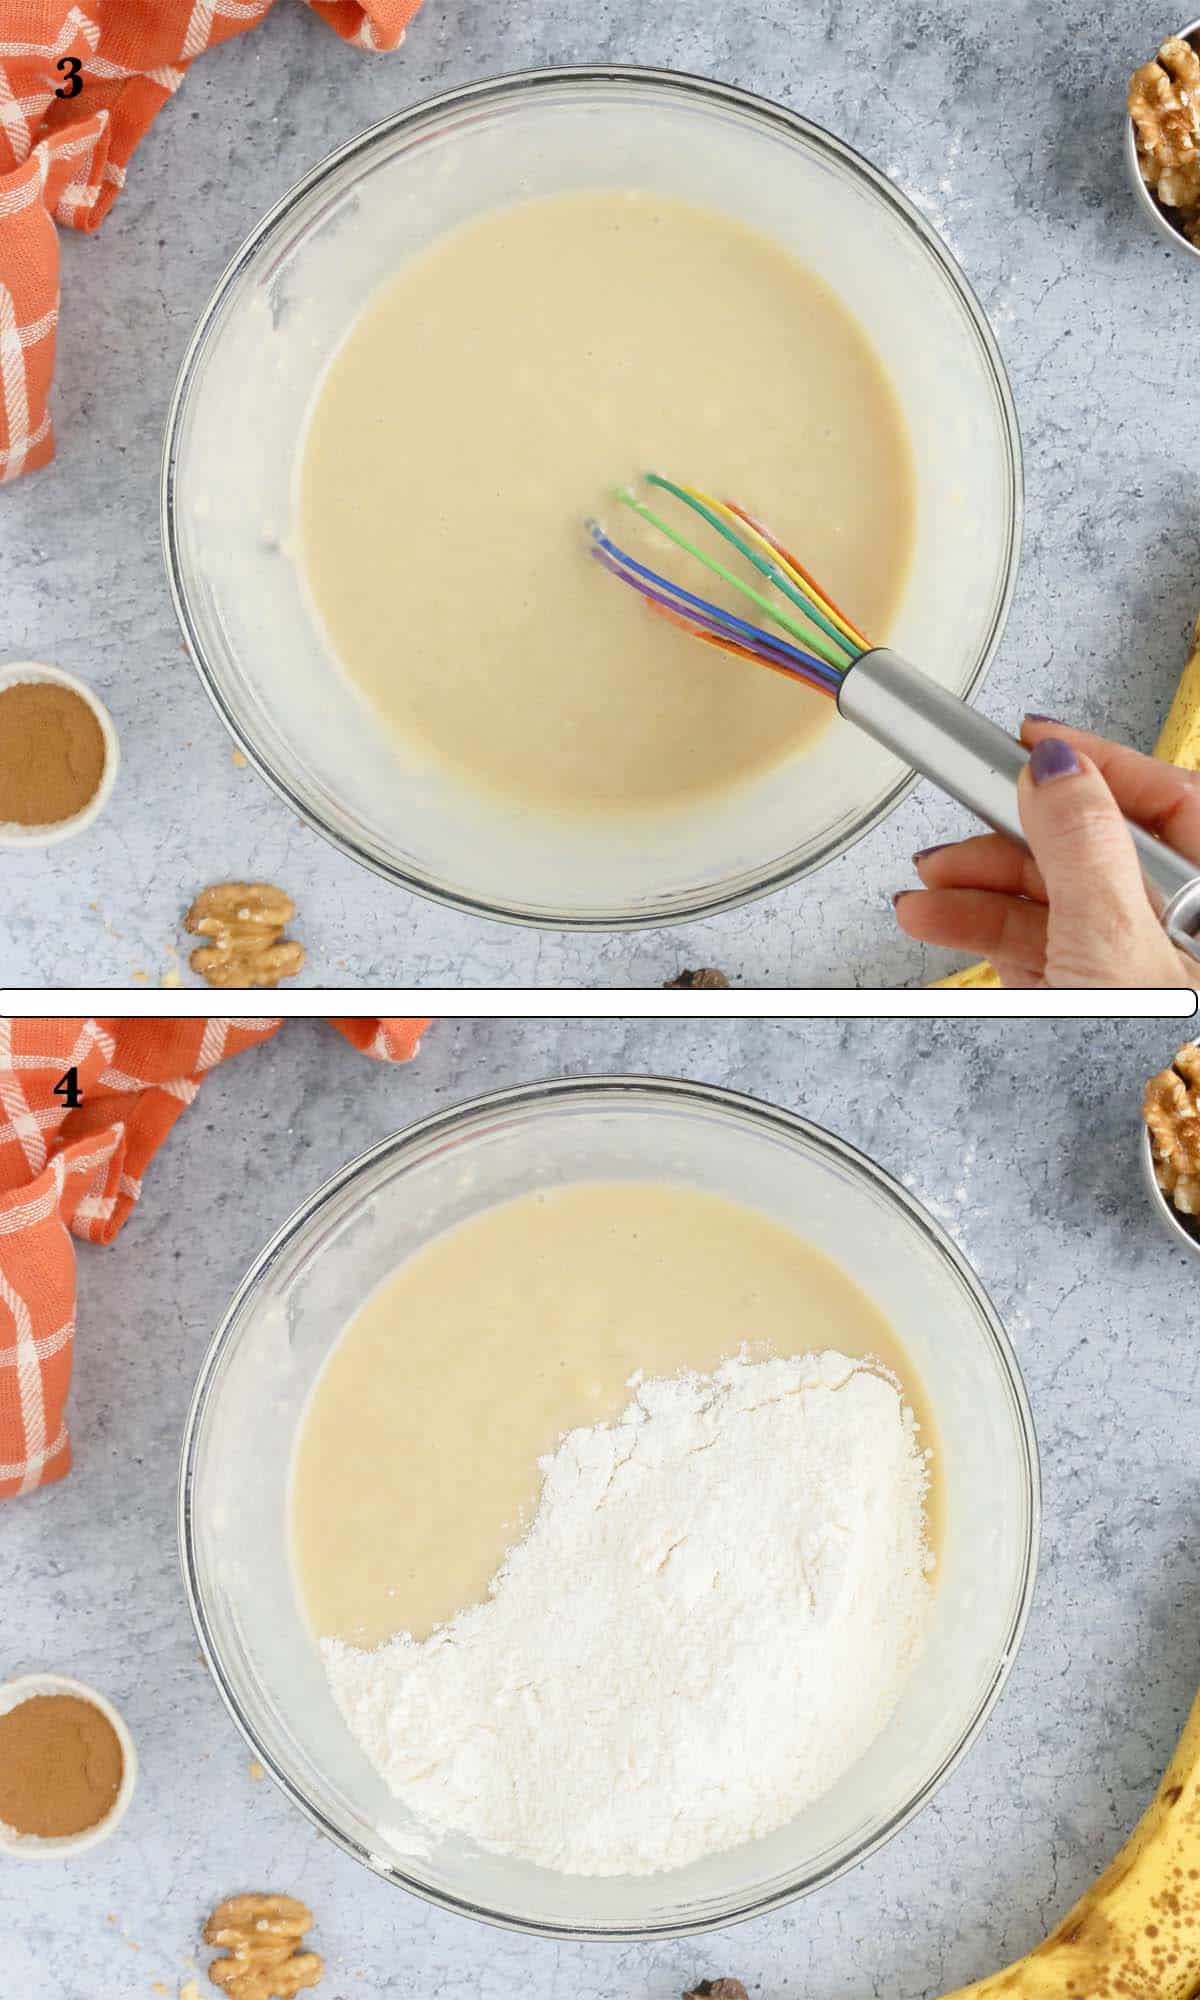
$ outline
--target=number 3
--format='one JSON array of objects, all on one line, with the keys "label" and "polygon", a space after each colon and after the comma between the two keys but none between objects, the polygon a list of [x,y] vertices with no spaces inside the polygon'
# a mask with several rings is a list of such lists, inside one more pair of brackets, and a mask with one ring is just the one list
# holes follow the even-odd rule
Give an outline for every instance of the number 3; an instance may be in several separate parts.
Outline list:
[{"label": "number 3", "polygon": [[83,86],[81,76],[82,60],[74,56],[66,56],[56,62],[55,67],[61,73],[65,73],[68,79],[67,83],[55,91],[55,97],[62,99],[71,99],[81,93]]}]

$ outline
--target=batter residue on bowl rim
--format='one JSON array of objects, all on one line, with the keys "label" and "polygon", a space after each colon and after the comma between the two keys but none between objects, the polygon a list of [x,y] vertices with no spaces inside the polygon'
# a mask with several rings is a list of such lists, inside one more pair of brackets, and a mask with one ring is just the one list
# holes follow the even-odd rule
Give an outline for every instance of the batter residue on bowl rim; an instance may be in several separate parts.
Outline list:
[{"label": "batter residue on bowl rim", "polygon": [[498,1204],[441,1234],[404,1262],[361,1308],[330,1353],[310,1396],[297,1438],[291,1489],[292,1558],[302,1607],[313,1634],[373,1647],[401,1629],[420,1639],[484,1596],[507,1551],[532,1518],[540,1485],[538,1461],[570,1430],[616,1418],[629,1402],[631,1375],[709,1374],[744,1347],[753,1360],[827,1350],[880,1360],[899,1381],[935,1457],[927,1510],[931,1546],[938,1547],[937,1438],[917,1380],[889,1322],[841,1268],[793,1231],[748,1206],[681,1183],[585,1181]]},{"label": "batter residue on bowl rim", "polygon": [[[770,239],[717,212],[632,191],[555,195],[487,215],[453,232],[405,267],[351,328],[319,387],[299,466],[298,505],[303,567],[319,617],[342,667],[389,725],[476,786],[498,796],[575,813],[680,805],[744,781],[802,750],[832,717],[831,703],[669,628],[587,559],[581,525],[614,485],[651,466],[737,498],[776,528],[871,636],[884,638],[904,584],[913,533],[913,481],[904,421],[867,336],[822,282]],[[655,564],[686,577],[652,532],[621,513],[621,537]]]}]

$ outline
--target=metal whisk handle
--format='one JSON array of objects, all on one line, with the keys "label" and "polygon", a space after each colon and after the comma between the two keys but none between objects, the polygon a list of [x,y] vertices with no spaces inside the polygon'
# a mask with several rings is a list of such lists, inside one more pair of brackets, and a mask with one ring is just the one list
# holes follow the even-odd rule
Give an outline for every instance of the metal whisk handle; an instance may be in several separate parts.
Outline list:
[{"label": "metal whisk handle", "polygon": [[[1018,740],[923,674],[909,662],[884,647],[864,654],[843,676],[837,702],[840,713],[914,767],[993,828],[1025,846],[1017,804],[1017,782],[1030,754]],[[1126,821],[1144,874],[1169,935],[1179,947],[1200,960],[1200,874],[1195,865],[1134,823]]]}]

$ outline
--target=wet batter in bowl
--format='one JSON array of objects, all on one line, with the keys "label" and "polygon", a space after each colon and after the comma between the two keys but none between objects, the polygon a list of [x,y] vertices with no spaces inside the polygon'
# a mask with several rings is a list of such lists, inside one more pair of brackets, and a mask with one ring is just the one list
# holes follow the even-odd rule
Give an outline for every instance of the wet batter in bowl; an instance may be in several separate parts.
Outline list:
[{"label": "wet batter in bowl", "polygon": [[[798,1235],[750,1207],[693,1188],[648,1182],[593,1182],[532,1194],[486,1210],[434,1240],[398,1268],[351,1322],[317,1380],[299,1433],[292,1482],[292,1545],[300,1599],[313,1632],[371,1648],[401,1629],[420,1639],[484,1596],[508,1549],[532,1519],[540,1486],[539,1461],[569,1430],[615,1419],[630,1400],[630,1377],[709,1373],[744,1347],[755,1360],[822,1350],[881,1360],[901,1382],[929,1446],[933,1429],[909,1363],[888,1322],[844,1271]],[[937,1477],[926,1502],[936,1547]]]},{"label": "wet batter in bowl", "polygon": [[903,586],[912,538],[912,474],[903,421],[873,347],[829,289],[771,240],[715,212],[630,191],[555,196],[489,215],[448,236],[405,268],[352,328],[320,386],[301,459],[299,501],[302,560],[312,596],[337,658],[387,723],[475,786],[515,801],[578,813],[677,805],[745,780],[801,750],[833,715],[825,699],[671,630],[587,558],[581,521],[595,511],[658,568],[673,567],[657,537],[604,499],[614,485],[650,467],[736,497],[775,527],[873,636],[885,636]]}]

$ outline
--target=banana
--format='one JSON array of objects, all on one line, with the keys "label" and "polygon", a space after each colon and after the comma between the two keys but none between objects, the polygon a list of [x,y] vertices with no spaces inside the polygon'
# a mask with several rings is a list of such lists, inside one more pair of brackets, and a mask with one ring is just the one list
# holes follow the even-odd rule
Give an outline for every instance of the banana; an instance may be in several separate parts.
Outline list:
[{"label": "banana", "polygon": [[977,1983],[944,1996],[944,2000],[1074,2000],[1196,2000],[1200,1993],[1200,1699],[1198,1695],[1154,1800],[1119,1854],[1048,1938],[1024,1958]]},{"label": "banana", "polygon": [[930,989],[945,988],[999,989],[1001,981],[991,964],[985,961],[968,966],[945,978],[930,983]]},{"label": "banana", "polygon": [[1194,627],[1193,653],[1185,668],[1155,748],[1154,755],[1164,761],[1188,770],[1200,770],[1200,616]]},{"label": "banana", "polygon": [[[1200,2000],[1200,1697],[1198,1693],[1157,1793],[1123,1848],[1052,1933],[1027,1956],[973,1984],[943,1995],[941,2000]],[[735,1979],[702,1980],[683,1995],[683,2000],[745,2000],[746,1989]]]},{"label": "banana", "polygon": [[[1194,629],[1193,651],[1182,675],[1153,753],[1160,760],[1190,771],[1200,770],[1200,620],[1198,616]],[[998,988],[1001,982],[990,964],[982,962],[967,967],[948,977],[931,983],[931,988]],[[1081,2000],[1091,2000],[1091,1996],[1081,1996]]]}]

